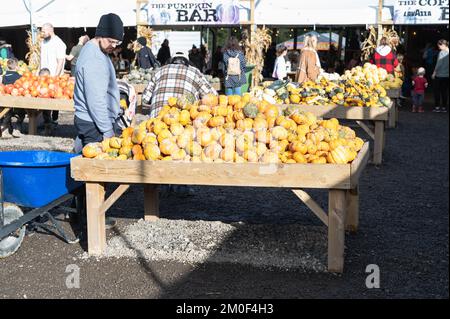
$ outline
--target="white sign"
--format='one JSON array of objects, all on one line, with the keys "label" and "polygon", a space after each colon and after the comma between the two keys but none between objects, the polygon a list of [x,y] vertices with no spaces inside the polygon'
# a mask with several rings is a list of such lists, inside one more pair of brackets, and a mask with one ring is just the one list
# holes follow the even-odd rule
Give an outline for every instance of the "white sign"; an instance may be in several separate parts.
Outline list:
[{"label": "white sign", "polygon": [[449,24],[449,0],[397,0],[394,7],[394,24]]},{"label": "white sign", "polygon": [[249,18],[249,5],[238,0],[149,0],[148,4],[140,11],[141,17],[147,17],[149,25],[239,25],[241,21],[247,21]]}]

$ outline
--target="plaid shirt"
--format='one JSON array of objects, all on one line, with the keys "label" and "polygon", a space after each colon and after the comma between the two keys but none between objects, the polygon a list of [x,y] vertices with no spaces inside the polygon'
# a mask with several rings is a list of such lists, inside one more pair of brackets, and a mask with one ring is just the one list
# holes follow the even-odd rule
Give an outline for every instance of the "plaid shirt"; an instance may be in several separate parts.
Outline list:
[{"label": "plaid shirt", "polygon": [[390,53],[385,56],[380,55],[378,52],[375,52],[371,61],[371,63],[376,65],[377,67],[384,68],[388,73],[393,74],[395,69],[399,63],[394,53],[391,51]]},{"label": "plaid shirt", "polygon": [[198,100],[203,96],[211,93],[217,95],[217,93],[211,86],[202,73],[197,68],[183,65],[181,64],[169,64],[158,69],[144,91],[142,97],[142,104],[150,104],[150,117],[156,117],[159,113],[161,109],[168,101],[169,97],[180,97],[185,94],[192,93]]}]

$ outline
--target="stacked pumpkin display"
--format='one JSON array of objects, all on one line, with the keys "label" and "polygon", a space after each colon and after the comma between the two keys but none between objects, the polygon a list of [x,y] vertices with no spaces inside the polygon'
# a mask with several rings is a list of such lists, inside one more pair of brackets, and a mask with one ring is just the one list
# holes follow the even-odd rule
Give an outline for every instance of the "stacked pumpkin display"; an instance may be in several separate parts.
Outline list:
[{"label": "stacked pumpkin display", "polygon": [[359,66],[347,71],[341,76],[336,77],[336,74],[331,74],[325,73],[320,76],[317,81],[306,81],[301,84],[291,83],[284,81],[264,82],[261,86],[253,88],[251,94],[256,97],[272,104],[290,104],[346,106],[365,106],[369,107],[388,106],[392,103],[386,93],[385,87],[382,86],[380,81],[390,78],[387,74],[386,70],[378,68],[370,63],[366,63],[363,68]]},{"label": "stacked pumpkin display", "polygon": [[279,108],[264,101],[252,100],[249,95],[239,96],[222,96],[207,95],[200,102],[193,102],[192,97],[170,98],[157,117],[141,122],[138,126],[125,129],[120,137],[107,138],[101,143],[90,143],[83,148],[83,155],[88,158],[125,160],[129,159],[220,163],[224,162],[297,163],[306,163],[323,164],[330,163],[345,164],[353,161],[364,143],[362,139],[358,138],[352,129],[340,125],[337,119],[321,120],[311,113],[301,111],[292,105],[282,112]]}]

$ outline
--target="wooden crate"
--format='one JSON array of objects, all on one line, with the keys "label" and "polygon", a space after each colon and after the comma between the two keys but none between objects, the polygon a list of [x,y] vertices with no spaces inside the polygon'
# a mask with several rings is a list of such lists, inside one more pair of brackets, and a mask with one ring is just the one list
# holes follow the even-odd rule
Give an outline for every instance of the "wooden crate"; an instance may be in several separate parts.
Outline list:
[{"label": "wooden crate", "polygon": [[[88,229],[88,253],[95,255],[102,254],[106,246],[105,213],[132,184],[144,184],[145,202],[145,219],[150,221],[159,218],[158,193],[157,184],[206,185],[210,186],[269,187],[290,188],[328,227],[328,271],[343,272],[345,229],[357,231],[359,213],[358,202],[359,196],[358,192],[359,178],[369,158],[369,144],[365,143],[355,160],[349,164],[272,164],[250,163],[195,163],[152,161],[126,161],[100,160],[77,157],[71,159],[71,175],[75,180],[86,182]],[[329,193],[329,201],[328,214],[305,192],[303,188],[327,189]],[[105,183],[115,183],[120,185],[105,201]]]},{"label": "wooden crate", "polygon": [[147,84],[132,84],[132,85],[134,88],[136,92],[136,94],[142,94],[145,89],[147,86]]},{"label": "wooden crate", "polygon": [[[385,125],[389,120],[389,114],[391,112],[392,105],[389,107],[352,107],[338,106],[322,105],[318,106],[312,105],[296,105],[303,111],[312,113],[318,117],[325,118],[333,118],[349,120],[355,120],[356,122],[374,141],[373,158],[372,162],[376,165],[382,165],[382,155],[385,143],[385,130],[384,132]],[[290,105],[277,105],[282,111]],[[371,128],[364,122],[373,122],[373,128]]]},{"label": "wooden crate", "polygon": [[387,96],[391,98],[391,99],[394,98],[400,98],[401,94],[401,88],[396,88],[398,89],[387,89],[386,92]]},{"label": "wooden crate", "polygon": [[401,90],[400,88],[398,89],[390,89],[386,90],[388,98],[389,97],[390,97],[393,103],[389,113],[389,119],[387,123],[387,127],[389,128],[393,128],[397,127],[397,125],[399,118],[399,102],[398,104],[401,94]]}]

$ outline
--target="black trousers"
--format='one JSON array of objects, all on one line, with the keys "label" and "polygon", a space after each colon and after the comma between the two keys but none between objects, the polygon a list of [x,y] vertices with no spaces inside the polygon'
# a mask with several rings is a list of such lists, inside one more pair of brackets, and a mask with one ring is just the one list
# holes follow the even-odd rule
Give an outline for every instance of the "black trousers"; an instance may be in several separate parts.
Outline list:
[{"label": "black trousers", "polygon": [[12,118],[15,117],[17,118],[17,123],[22,123],[24,120],[26,115],[26,111],[23,109],[14,109],[14,108],[8,112],[4,117],[4,118],[0,120],[0,124],[3,126],[7,127],[10,134],[13,130],[12,122]]},{"label": "black trousers", "polygon": [[[102,142],[103,140],[103,135],[96,125],[92,122],[87,121],[80,119],[76,116],[74,118],[74,124],[77,131],[78,137],[81,141],[83,147],[89,143]],[[114,131],[116,135],[121,135],[121,130],[115,122],[113,125]]]},{"label": "black trousers", "polygon": [[43,113],[44,123],[48,124],[49,122],[50,124],[51,120],[53,121],[57,121],[59,116],[59,111],[57,110],[52,111],[48,110],[44,110]]},{"label": "black trousers", "polygon": [[449,83],[449,78],[447,77],[436,77],[434,83],[434,91],[435,107],[442,107],[447,108],[448,106]]}]

